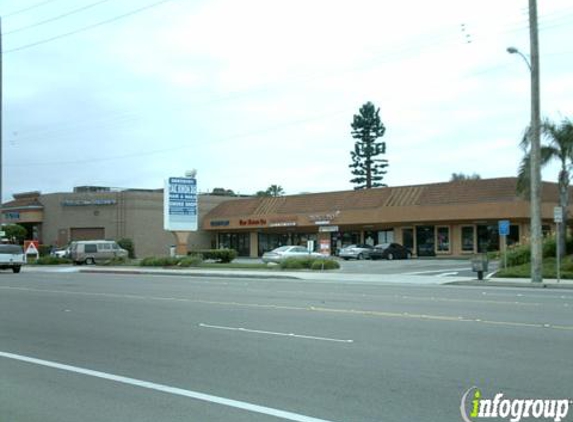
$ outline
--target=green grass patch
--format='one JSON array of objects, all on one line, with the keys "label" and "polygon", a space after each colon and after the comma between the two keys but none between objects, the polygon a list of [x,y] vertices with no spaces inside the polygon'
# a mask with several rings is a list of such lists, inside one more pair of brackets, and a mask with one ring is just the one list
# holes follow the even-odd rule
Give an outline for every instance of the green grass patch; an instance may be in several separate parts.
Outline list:
[{"label": "green grass patch", "polygon": [[72,262],[70,259],[62,258],[54,256],[43,256],[33,262],[33,264],[38,265],[56,265],[71,264]]},{"label": "green grass patch", "polygon": [[[531,275],[531,267],[530,263],[526,263],[509,267],[506,269],[502,269],[495,274],[495,277],[508,278],[529,278]],[[543,278],[551,278],[549,279],[557,278],[556,259],[554,258],[543,258],[543,270],[542,272]],[[562,279],[573,279],[573,261],[572,257],[567,257],[562,260],[560,274]]]}]

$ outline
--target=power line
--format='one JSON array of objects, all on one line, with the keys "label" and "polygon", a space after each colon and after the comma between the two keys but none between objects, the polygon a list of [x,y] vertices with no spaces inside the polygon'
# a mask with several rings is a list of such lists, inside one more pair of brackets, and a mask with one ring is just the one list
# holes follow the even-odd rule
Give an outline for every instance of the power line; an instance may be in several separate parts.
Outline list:
[{"label": "power line", "polygon": [[[97,158],[91,158],[78,160],[62,161],[42,162],[19,164],[7,164],[5,167],[15,168],[16,167],[39,166],[68,165],[88,164],[107,161],[154,155],[163,153],[183,150],[193,148],[193,145],[181,145],[172,147],[138,152],[120,155]],[[212,139],[210,142],[219,142],[259,135],[278,130],[288,127],[302,125],[307,123],[325,119],[345,113],[350,113],[347,109],[336,111],[307,118],[283,123],[272,126],[259,130]]]},{"label": "power line", "polygon": [[161,5],[173,0],[163,0],[131,11],[97,23],[90,25],[65,33],[52,37],[28,44],[4,51],[3,54],[6,54],[23,50],[47,43],[83,32],[87,31],[106,24],[111,23],[136,14]]},{"label": "power line", "polygon": [[4,18],[17,15],[42,6],[46,4],[51,3],[59,0],[46,0],[31,6],[12,12],[3,15]]},{"label": "power line", "polygon": [[85,6],[81,7],[45,20],[37,22],[33,24],[15,29],[4,33],[6,35],[17,33],[23,31],[43,25],[47,23],[53,22],[58,20],[89,9],[101,4],[110,1],[108,0],[101,0],[94,3],[89,4]]}]

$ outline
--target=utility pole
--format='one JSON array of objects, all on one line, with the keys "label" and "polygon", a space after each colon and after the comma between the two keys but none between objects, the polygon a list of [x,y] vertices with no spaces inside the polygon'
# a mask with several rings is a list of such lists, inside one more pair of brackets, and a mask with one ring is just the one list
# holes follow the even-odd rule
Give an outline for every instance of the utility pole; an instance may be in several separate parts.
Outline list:
[{"label": "utility pole", "polygon": [[3,179],[2,175],[3,171],[3,157],[2,153],[3,145],[3,126],[2,122],[3,112],[3,95],[2,91],[3,85],[3,56],[2,39],[1,16],[0,19],[0,230],[2,230],[3,217],[4,217],[2,206],[3,206],[3,202],[2,198],[3,192],[2,185],[3,187]]},{"label": "utility pole", "polygon": [[541,215],[541,181],[540,158],[540,76],[539,53],[538,31],[537,0],[529,0],[530,51],[531,57],[531,144],[531,226],[531,282],[540,283],[543,281],[542,270],[542,238]]}]

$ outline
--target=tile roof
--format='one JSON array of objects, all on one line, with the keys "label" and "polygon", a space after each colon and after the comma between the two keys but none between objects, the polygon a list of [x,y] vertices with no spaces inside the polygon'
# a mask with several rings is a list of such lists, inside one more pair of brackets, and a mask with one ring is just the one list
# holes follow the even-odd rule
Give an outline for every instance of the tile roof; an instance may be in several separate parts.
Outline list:
[{"label": "tile roof", "polygon": [[29,207],[44,207],[39,201],[37,197],[32,198],[23,198],[15,199],[6,203],[2,204],[2,209],[26,208]]},{"label": "tile roof", "polygon": [[[517,178],[497,178],[491,179],[470,180],[412,186],[381,188],[377,188],[366,190],[331,192],[311,194],[305,194],[273,198],[269,197],[240,199],[222,203],[207,214],[206,219],[223,219],[232,217],[295,214],[374,209],[385,207],[428,206],[487,203],[518,202],[524,202],[516,193]],[[557,185],[552,183],[543,183],[543,202],[558,202],[558,193]]]}]

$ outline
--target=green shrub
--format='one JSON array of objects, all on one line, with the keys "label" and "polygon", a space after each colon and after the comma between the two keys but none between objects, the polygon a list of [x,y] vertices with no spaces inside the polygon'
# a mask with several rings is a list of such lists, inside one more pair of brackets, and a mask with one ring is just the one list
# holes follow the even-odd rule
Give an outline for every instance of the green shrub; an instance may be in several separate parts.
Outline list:
[{"label": "green shrub", "polygon": [[117,243],[121,248],[127,250],[128,252],[128,256],[131,260],[135,258],[135,251],[134,244],[132,240],[128,238],[123,238],[119,240],[118,239]]},{"label": "green shrub", "polygon": [[203,261],[203,259],[201,255],[190,255],[180,260],[178,265],[181,267],[195,267],[200,265]]},{"label": "green shrub", "polygon": [[180,260],[178,258],[166,257],[147,257],[140,261],[140,266],[149,267],[166,267],[179,265],[178,264]]},{"label": "green shrub", "polygon": [[339,262],[331,259],[317,259],[312,262],[311,267],[312,270],[327,270],[338,269],[341,267],[340,266]]},{"label": "green shrub", "polygon": [[542,251],[543,257],[555,257],[556,255],[556,237],[554,236],[547,236],[543,241],[542,247]]},{"label": "green shrub", "polygon": [[[524,264],[530,262],[531,253],[530,244],[520,245],[511,248],[506,252],[507,256],[507,266],[516,266]],[[504,257],[502,255],[501,259]]]},{"label": "green shrub", "polygon": [[52,246],[48,245],[39,245],[38,250],[40,257],[49,256],[52,249]]},{"label": "green shrub", "polygon": [[107,266],[111,266],[124,265],[128,263],[128,258],[122,257],[115,257],[111,259],[102,263],[102,265]]},{"label": "green shrub", "polygon": [[54,256],[42,256],[34,262],[34,264],[39,265],[53,265],[70,264],[72,261],[68,259]]},{"label": "green shrub", "polygon": [[197,250],[188,252],[188,255],[201,255],[204,260],[213,260],[217,262],[225,263],[229,263],[233,261],[237,256],[237,252],[232,249],[212,249],[208,250]]},{"label": "green shrub", "polygon": [[310,269],[314,260],[315,259],[309,258],[289,258],[280,262],[280,269]]}]

